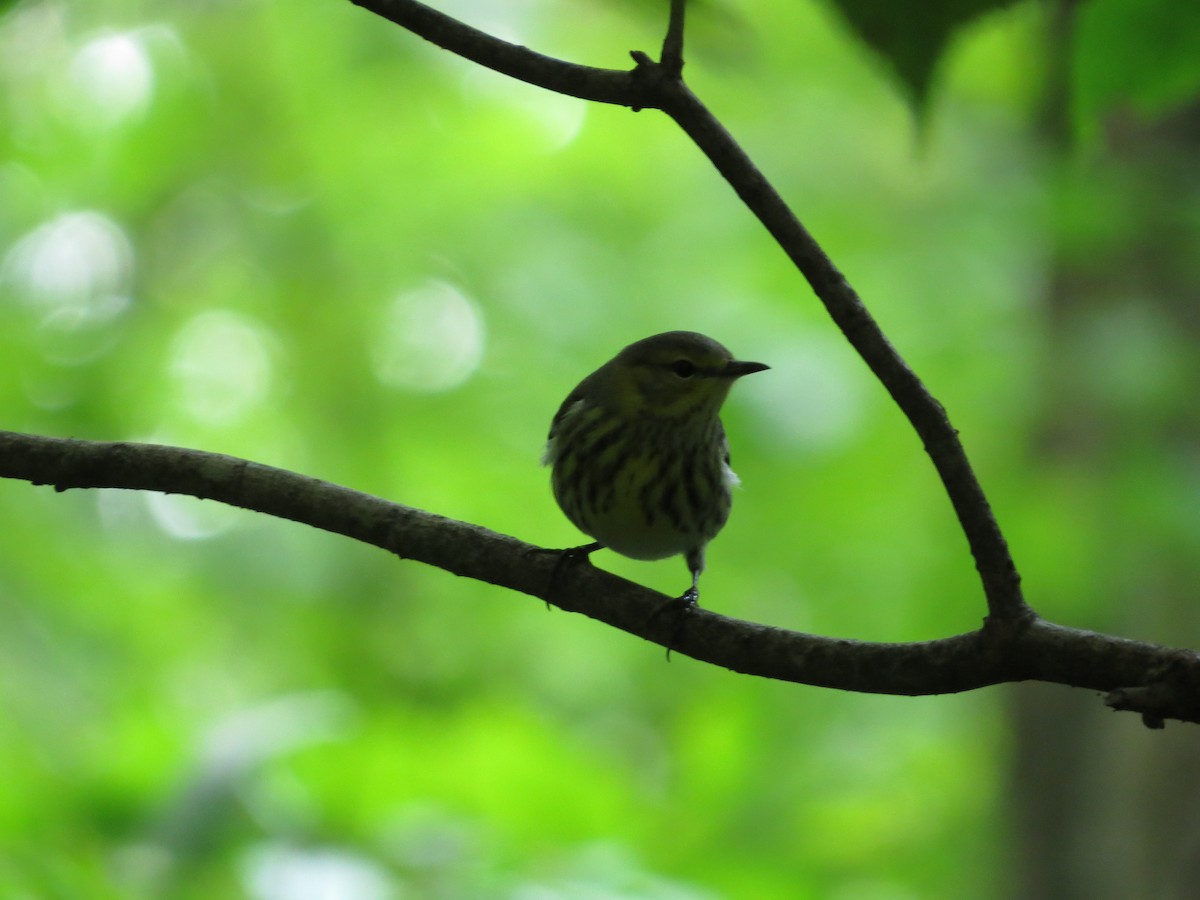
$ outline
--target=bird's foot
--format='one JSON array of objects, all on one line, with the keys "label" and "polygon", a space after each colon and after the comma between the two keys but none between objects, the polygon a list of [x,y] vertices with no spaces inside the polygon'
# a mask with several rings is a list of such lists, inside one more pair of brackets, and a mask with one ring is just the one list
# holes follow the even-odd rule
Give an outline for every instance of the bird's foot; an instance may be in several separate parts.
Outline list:
[{"label": "bird's foot", "polygon": [[[557,593],[557,584],[565,567],[577,565],[581,562],[589,561],[590,553],[603,548],[599,542],[594,542],[576,547],[561,549],[538,548],[537,552],[555,554],[556,558],[551,574],[546,594],[547,598],[552,597]],[[550,600],[545,600],[548,609],[552,608]]]},{"label": "bird's foot", "polygon": [[673,621],[670,637],[666,644],[666,659],[670,662],[672,648],[678,641],[688,616],[699,608],[698,599],[698,589],[694,586],[687,590],[679,597],[668,599],[651,612],[646,621],[646,625],[650,626],[663,615],[670,615]]},{"label": "bird's foot", "polygon": [[557,552],[560,556],[558,565],[560,566],[567,562],[576,563],[582,560],[587,560],[593,552],[602,549],[603,545],[598,542],[592,542],[588,544],[579,546],[550,552]]}]

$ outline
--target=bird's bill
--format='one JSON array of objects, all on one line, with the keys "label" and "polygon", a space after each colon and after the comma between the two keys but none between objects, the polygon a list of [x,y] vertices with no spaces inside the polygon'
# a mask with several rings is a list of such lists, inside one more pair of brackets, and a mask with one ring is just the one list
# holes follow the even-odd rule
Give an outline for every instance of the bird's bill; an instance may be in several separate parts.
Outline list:
[{"label": "bird's bill", "polygon": [[721,374],[726,377],[736,378],[770,369],[768,365],[759,362],[741,361],[734,360],[728,363]]}]

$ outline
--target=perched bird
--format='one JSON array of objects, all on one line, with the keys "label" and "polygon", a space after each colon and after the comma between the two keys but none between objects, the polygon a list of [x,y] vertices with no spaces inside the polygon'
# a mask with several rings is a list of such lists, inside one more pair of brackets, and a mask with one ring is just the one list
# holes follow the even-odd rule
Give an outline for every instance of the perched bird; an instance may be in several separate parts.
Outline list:
[{"label": "perched bird", "polygon": [[691,605],[698,600],[698,578],[704,567],[705,548],[726,523],[731,507],[731,489],[738,481],[729,464],[729,448],[719,412],[736,378],[770,368],[762,363],[737,361],[723,345],[696,332],[674,331],[647,337],[628,346],[585,379],[564,400],[552,422],[542,464],[552,465],[552,485],[556,501],[573,524],[597,542],[577,549],[583,555],[603,547],[637,560],[656,560],[682,553],[692,576],[692,585],[678,600]]}]

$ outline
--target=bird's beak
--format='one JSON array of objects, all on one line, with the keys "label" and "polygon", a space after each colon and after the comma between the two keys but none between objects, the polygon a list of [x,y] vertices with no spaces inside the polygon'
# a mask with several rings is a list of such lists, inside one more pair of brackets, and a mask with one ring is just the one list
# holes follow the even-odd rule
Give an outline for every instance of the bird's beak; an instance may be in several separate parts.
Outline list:
[{"label": "bird's beak", "polygon": [[759,362],[739,361],[734,360],[727,363],[721,374],[725,377],[732,378],[739,378],[746,375],[766,370],[771,368],[767,365]]}]

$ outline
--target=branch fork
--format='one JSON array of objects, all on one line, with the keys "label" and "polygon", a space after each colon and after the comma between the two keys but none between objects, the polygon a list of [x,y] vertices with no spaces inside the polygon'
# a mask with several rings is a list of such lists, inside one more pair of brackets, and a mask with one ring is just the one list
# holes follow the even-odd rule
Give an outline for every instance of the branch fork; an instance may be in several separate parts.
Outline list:
[{"label": "branch fork", "polygon": [[942,639],[906,644],[872,643],[814,636],[731,619],[705,609],[694,610],[669,639],[646,613],[670,598],[589,566],[559,567],[556,556],[507,536],[286,471],[222,455],[155,445],[79,441],[0,432],[0,476],[68,488],[119,488],[187,494],[293,520],[372,544],[398,555],[538,597],[701,660],[742,673],[850,691],[912,695],[952,693],[1004,682],[1034,679],[1103,691],[1110,708],[1138,712],[1149,727],[1161,727],[1167,717],[1200,724],[1200,658],[1194,653],[1061,626],[1040,618],[1023,599],[1019,576],[1002,533],[948,415],[883,334],[856,293],[749,157],[682,80],[684,0],[670,0],[670,20],[659,63],[642,51],[633,51],[634,69],[623,71],[575,65],[495,38],[413,0],[351,0],[361,6],[466,59],[528,83],[585,100],[663,111],[694,141],[800,271],[833,320],[911,422],[939,474],[970,547],[986,598],[987,616],[980,630]]}]

